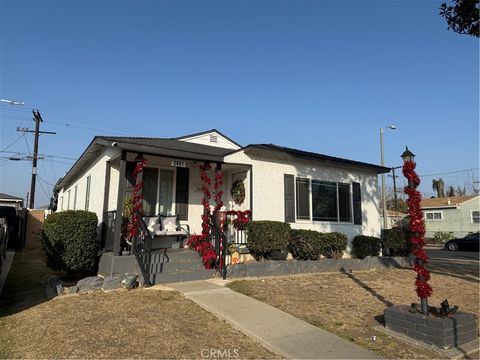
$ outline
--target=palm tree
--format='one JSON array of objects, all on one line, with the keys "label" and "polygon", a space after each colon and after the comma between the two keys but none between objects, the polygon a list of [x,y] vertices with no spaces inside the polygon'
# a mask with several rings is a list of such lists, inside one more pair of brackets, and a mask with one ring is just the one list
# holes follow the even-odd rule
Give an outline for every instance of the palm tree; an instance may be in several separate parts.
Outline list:
[{"label": "palm tree", "polygon": [[432,189],[436,191],[437,192],[437,196],[438,198],[442,198],[445,197],[444,188],[444,182],[442,179],[442,178],[437,179],[439,180],[433,179],[432,184]]}]

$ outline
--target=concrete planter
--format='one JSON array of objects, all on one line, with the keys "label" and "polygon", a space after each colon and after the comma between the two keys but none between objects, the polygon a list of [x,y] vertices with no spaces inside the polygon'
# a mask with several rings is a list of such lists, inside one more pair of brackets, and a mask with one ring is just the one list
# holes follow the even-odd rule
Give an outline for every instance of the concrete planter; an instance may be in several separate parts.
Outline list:
[{"label": "concrete planter", "polygon": [[437,317],[432,315],[426,316],[422,314],[409,312],[410,306],[404,305],[399,305],[385,309],[384,315],[385,319],[385,325],[387,328],[406,335],[417,340],[436,345],[446,349],[464,344],[477,338],[476,314],[458,312],[451,317]]},{"label": "concrete planter", "polygon": [[405,257],[368,257],[364,259],[324,259],[312,261],[308,260],[304,261],[296,260],[281,261],[269,260],[257,262],[230,265],[227,270],[227,278],[258,277],[292,275],[296,274],[307,273],[350,271],[369,270],[373,269],[394,267],[398,268],[403,267],[411,268],[413,264],[409,258]]}]

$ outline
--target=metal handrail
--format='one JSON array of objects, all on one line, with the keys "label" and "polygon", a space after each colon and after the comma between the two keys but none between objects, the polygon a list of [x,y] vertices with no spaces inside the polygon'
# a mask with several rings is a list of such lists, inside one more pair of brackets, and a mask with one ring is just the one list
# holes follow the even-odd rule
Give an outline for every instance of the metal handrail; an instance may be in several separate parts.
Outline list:
[{"label": "metal handrail", "polygon": [[225,229],[221,229],[214,215],[210,215],[210,226],[211,230],[210,235],[210,241],[214,242],[213,246],[217,255],[217,260],[215,266],[217,270],[221,275],[223,279],[226,279],[226,269],[227,271],[226,262],[226,234]]},{"label": "metal handrail", "polygon": [[140,227],[138,235],[132,239],[132,251],[135,256],[140,268],[144,281],[143,285],[147,287],[152,285],[150,280],[151,274],[151,260],[152,246],[153,236],[149,230],[141,215],[139,213],[140,223]]}]

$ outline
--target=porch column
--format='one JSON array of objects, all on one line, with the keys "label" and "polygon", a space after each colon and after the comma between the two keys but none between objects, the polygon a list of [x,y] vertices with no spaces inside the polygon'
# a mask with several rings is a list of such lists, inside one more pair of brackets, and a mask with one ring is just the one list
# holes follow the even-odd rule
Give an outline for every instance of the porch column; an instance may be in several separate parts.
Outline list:
[{"label": "porch column", "polygon": [[122,150],[120,159],[119,174],[118,190],[117,197],[117,202],[115,224],[115,231],[113,249],[113,255],[121,255],[121,239],[122,217],[123,207],[125,195],[126,171],[126,156],[127,154],[125,150]]}]

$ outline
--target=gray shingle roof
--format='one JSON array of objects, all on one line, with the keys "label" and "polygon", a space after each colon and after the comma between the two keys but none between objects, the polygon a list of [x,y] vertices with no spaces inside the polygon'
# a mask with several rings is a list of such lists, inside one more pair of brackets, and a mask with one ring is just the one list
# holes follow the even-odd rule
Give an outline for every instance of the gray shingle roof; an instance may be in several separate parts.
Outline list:
[{"label": "gray shingle roof", "polygon": [[251,144],[244,149],[253,148],[268,150],[279,151],[293,156],[297,158],[316,161],[320,160],[330,162],[337,163],[341,163],[374,169],[379,173],[386,173],[390,172],[390,168],[384,167],[377,165],[358,161],[335,157],[327,155],[311,152],[306,151],[297,149],[285,147],[273,144]]},{"label": "gray shingle roof", "polygon": [[0,193],[0,200],[12,200],[23,201],[23,199],[15,196],[9,195],[4,193]]}]

